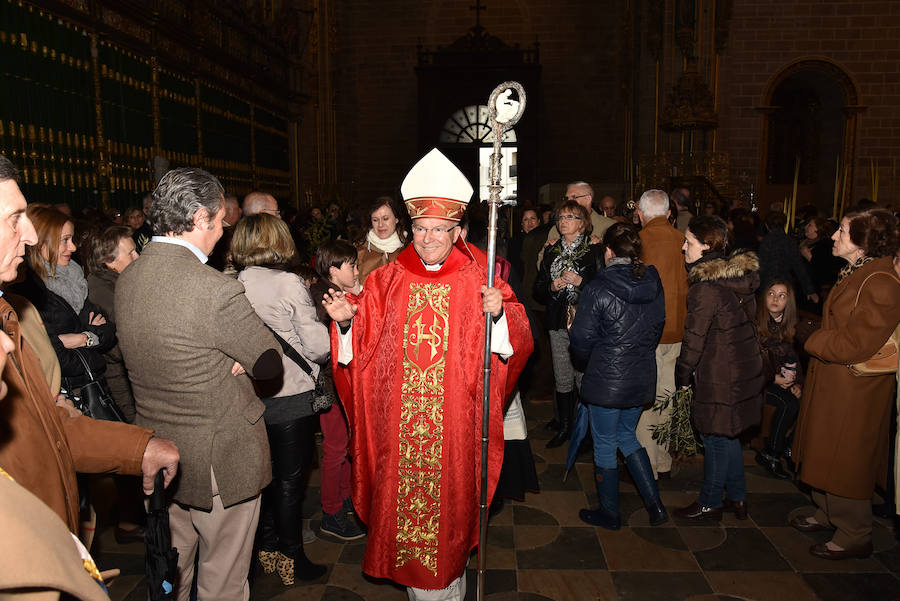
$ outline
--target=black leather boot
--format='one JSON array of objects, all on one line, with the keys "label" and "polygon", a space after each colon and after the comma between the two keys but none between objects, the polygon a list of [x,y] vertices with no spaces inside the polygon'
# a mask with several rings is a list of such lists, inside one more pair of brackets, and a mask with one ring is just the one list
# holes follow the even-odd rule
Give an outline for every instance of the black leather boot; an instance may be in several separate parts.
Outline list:
[{"label": "black leather boot", "polygon": [[546,448],[556,448],[568,441],[571,435],[571,428],[575,404],[575,392],[571,391],[566,393],[561,393],[557,392],[557,404],[560,422],[560,431],[546,444]]}]

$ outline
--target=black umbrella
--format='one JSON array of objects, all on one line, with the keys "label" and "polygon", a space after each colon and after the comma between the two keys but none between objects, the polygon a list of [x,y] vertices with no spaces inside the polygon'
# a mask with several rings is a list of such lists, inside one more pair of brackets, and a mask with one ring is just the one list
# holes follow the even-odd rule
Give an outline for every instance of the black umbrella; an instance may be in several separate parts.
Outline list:
[{"label": "black umbrella", "polygon": [[145,560],[149,591],[149,597],[151,601],[160,601],[174,599],[174,589],[177,572],[178,550],[171,546],[171,536],[167,503],[165,495],[163,470],[159,470],[156,474],[153,493],[149,497],[146,532],[145,537],[146,555]]}]

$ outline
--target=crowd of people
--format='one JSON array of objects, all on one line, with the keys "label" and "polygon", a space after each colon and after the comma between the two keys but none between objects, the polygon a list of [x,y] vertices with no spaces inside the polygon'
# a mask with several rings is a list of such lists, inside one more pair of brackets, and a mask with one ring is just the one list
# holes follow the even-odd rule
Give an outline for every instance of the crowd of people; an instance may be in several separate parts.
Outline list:
[{"label": "crowd of people", "polygon": [[[402,202],[384,195],[372,202],[365,220],[345,216],[337,203],[298,215],[263,191],[238,200],[204,170],[183,167],[166,173],[141,207],[103,213],[25,202],[12,163],[0,155],[0,309],[3,380],[0,422],[11,434],[0,445],[0,484],[30,509],[16,531],[54,544],[47,561],[29,568],[39,582],[42,570],[65,570],[69,594],[84,599],[104,599],[103,579],[90,559],[83,523],[91,516],[91,473],[115,473],[118,541],[144,540],[143,493],[150,494],[160,470],[168,493],[172,545],[180,552],[173,594],[182,599],[247,600],[253,565],[289,584],[318,579],[327,571],[307,558],[303,546],[315,537],[300,517],[317,436],[321,432],[321,534],[344,540],[367,538],[362,570],[407,586],[410,600],[462,600],[469,552],[478,542],[479,497],[484,486],[493,511],[539,487],[524,421],[531,376],[542,359],[552,364],[554,399],[548,449],[568,444],[570,458],[591,450],[599,505],[579,512],[585,524],[620,529],[619,481],[632,480],[655,527],[670,520],[718,520],[725,511],[748,518],[743,452],[756,436],[756,461],[773,476],[809,485],[817,511],[789,522],[796,530],[834,532],[809,553],[832,560],[871,555],[872,499],[876,489],[889,501],[895,380],[890,370],[864,374],[864,363],[883,348],[900,322],[900,234],[895,213],[864,202],[835,223],[806,207],[792,231],[776,206],[763,217],[738,207],[721,216],[715,205],[693,215],[688,189],[648,190],[627,210],[583,181],[572,182],[556,208],[524,205],[513,235],[500,235],[495,282],[487,282],[486,227],[466,177],[436,149],[411,168],[401,187]],[[665,508],[656,480],[672,477],[675,452],[651,434],[673,411],[653,409],[654,400],[691,389],[691,423],[703,447],[704,479],[697,500],[684,508]],[[489,404],[489,451],[482,481],[480,446],[483,396]],[[490,322],[491,390],[483,394],[484,319]],[[104,414],[88,397],[96,384],[112,410]],[[0,506],[0,523],[9,523],[8,510]]]}]

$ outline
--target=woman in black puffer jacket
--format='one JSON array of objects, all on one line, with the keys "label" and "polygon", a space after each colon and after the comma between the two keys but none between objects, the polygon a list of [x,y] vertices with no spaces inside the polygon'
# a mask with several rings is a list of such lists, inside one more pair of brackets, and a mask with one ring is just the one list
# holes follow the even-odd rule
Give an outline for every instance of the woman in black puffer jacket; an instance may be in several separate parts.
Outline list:
[{"label": "woman in black puffer jacket", "polygon": [[82,268],[74,260],[74,224],[68,216],[50,207],[37,204],[28,206],[27,213],[34,225],[38,236],[38,244],[28,249],[28,262],[24,281],[14,287],[14,291],[28,299],[39,312],[60,364],[64,386],[69,392],[90,382],[82,357],[95,378],[101,378],[107,369],[104,354],[116,345],[115,326],[107,321],[99,308],[87,299],[88,287]]},{"label": "woman in black puffer jacket", "polygon": [[759,261],[753,252],[728,254],[728,233],[726,224],[717,217],[693,217],[688,227],[684,249],[690,287],[687,296],[687,316],[680,355],[676,363],[675,378],[677,387],[687,387],[693,379],[694,393],[692,420],[702,439],[704,448],[704,481],[697,501],[672,513],[686,519],[720,518],[724,507],[734,512],[739,519],[747,519],[746,484],[739,434],[760,422],[764,386],[763,361],[754,323],[756,311],[756,291],[759,285]]},{"label": "woman in black puffer jacket", "polygon": [[600,502],[598,510],[581,509],[580,518],[587,523],[613,530],[620,528],[616,450],[621,450],[630,473],[649,513],[651,526],[661,524],[669,519],[661,501],[647,453],[637,440],[635,432],[643,407],[654,400],[656,370],[655,353],[665,322],[665,305],[661,281],[655,267],[640,263],[641,241],[637,229],[632,225],[616,223],[604,235],[606,266],[584,290],[570,334],[571,350],[574,360],[586,363],[581,392],[583,401],[589,405],[590,424],[594,447],[595,480]]}]

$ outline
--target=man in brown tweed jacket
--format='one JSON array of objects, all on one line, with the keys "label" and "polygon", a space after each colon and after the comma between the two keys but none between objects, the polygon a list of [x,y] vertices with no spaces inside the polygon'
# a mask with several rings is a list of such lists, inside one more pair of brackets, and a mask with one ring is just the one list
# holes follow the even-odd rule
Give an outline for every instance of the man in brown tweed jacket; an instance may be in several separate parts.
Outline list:
[{"label": "man in brown tweed jacket", "polygon": [[175,441],[181,452],[181,477],[172,485],[174,502],[169,509],[173,544],[180,551],[177,599],[189,600],[195,556],[199,545],[198,574],[199,600],[245,601],[250,597],[247,576],[259,513],[260,491],[271,479],[268,439],[262,418],[264,406],[255,394],[250,378],[265,379],[279,377],[282,367],[280,348],[246,299],[242,284],[204,264],[222,233],[224,210],[223,188],[215,177],[199,169],[183,168],[169,171],[158,183],[149,212],[155,235],[138,260],[124,270],[117,283],[115,301],[119,342],[133,387],[137,413],[135,422]]}]

